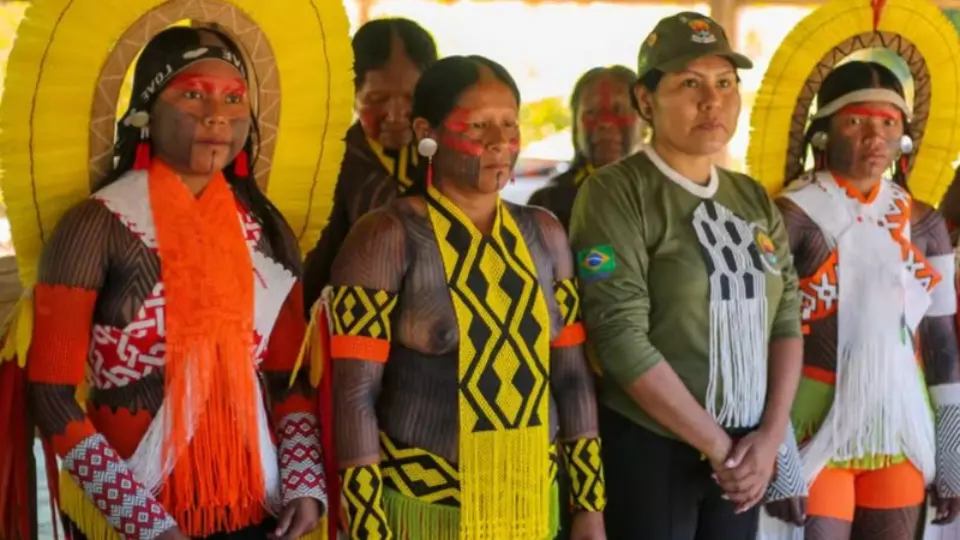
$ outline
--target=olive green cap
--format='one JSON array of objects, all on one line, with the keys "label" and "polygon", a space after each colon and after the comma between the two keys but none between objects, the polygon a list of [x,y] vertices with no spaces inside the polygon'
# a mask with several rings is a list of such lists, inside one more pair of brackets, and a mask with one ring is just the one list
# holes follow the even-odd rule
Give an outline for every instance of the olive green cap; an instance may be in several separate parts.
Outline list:
[{"label": "olive green cap", "polygon": [[642,78],[653,69],[668,73],[683,70],[690,62],[705,56],[721,56],[730,60],[736,68],[749,69],[753,67],[753,62],[743,55],[732,50],[725,31],[716,21],[699,13],[693,12],[682,12],[675,15],[661,19],[642,44],[638,56],[638,77]]}]

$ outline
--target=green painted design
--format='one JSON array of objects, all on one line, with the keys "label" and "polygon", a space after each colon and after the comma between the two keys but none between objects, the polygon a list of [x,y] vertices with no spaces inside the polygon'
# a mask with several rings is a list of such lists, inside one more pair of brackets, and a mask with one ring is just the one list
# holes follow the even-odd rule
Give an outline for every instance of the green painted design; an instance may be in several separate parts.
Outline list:
[{"label": "green painted design", "polygon": [[[801,446],[818,431],[826,417],[832,405],[835,393],[833,385],[802,376],[798,388],[791,414],[797,440]],[[867,470],[875,470],[902,463],[908,459],[903,453],[896,455],[867,455],[853,460],[841,461],[831,461],[827,467],[837,468]],[[933,411],[922,368],[916,371],[921,382],[926,403],[932,415]]]}]

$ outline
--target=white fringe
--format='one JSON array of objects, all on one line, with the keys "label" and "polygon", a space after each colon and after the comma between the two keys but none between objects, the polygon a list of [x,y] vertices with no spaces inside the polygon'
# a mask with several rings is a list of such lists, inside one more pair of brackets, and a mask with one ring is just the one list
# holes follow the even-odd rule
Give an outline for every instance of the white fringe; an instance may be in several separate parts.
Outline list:
[{"label": "white fringe", "polygon": [[[150,425],[146,434],[141,440],[135,452],[126,462],[134,477],[156,496],[162,488],[163,483],[172,471],[179,456],[169,456],[165,464],[162,459],[167,417],[165,404],[162,404]],[[280,511],[281,503],[280,476],[278,467],[279,461],[276,446],[273,441],[271,424],[265,406],[264,401],[258,393],[256,397],[258,412],[257,435],[268,507],[275,515]],[[192,422],[188,426],[188,441],[192,439],[194,429]]]},{"label": "white fringe", "polygon": [[932,480],[935,467],[935,437],[932,419],[925,397],[908,328],[904,326],[905,304],[907,300],[906,273],[900,260],[899,246],[889,241],[889,233],[872,225],[855,226],[858,234],[847,233],[840,238],[837,380],[833,404],[819,431],[802,451],[805,477],[809,485],[830,459],[844,461],[872,455],[895,455],[903,453],[923,472],[928,481]]},{"label": "white fringe", "polygon": [[[714,301],[710,302],[710,374],[706,395],[706,409],[723,427],[755,427],[760,421],[765,406],[768,368],[767,315],[767,304],[765,296],[751,300]],[[717,411],[717,396],[722,391],[722,407]]]}]

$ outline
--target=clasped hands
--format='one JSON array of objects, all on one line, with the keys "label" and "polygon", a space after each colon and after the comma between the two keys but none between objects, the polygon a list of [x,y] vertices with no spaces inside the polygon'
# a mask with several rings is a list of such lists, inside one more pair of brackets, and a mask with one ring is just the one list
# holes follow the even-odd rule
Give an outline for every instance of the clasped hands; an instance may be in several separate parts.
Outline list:
[{"label": "clasped hands", "polygon": [[[761,428],[739,438],[730,440],[727,451],[716,456],[708,456],[713,471],[713,478],[724,492],[724,497],[734,503],[736,514],[746,512],[761,502],[775,474],[778,451],[783,439],[783,433],[772,432]],[[769,504],[768,508],[775,517],[802,527],[805,517],[805,498],[793,498]]]}]

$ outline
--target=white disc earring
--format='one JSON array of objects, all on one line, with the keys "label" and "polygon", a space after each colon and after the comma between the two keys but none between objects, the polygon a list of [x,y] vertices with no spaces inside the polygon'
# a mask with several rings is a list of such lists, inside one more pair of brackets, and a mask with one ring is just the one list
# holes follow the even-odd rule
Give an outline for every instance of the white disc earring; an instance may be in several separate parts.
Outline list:
[{"label": "white disc earring", "polygon": [[419,141],[417,148],[419,154],[424,157],[431,158],[436,154],[438,147],[437,141],[429,137],[425,137]]}]

